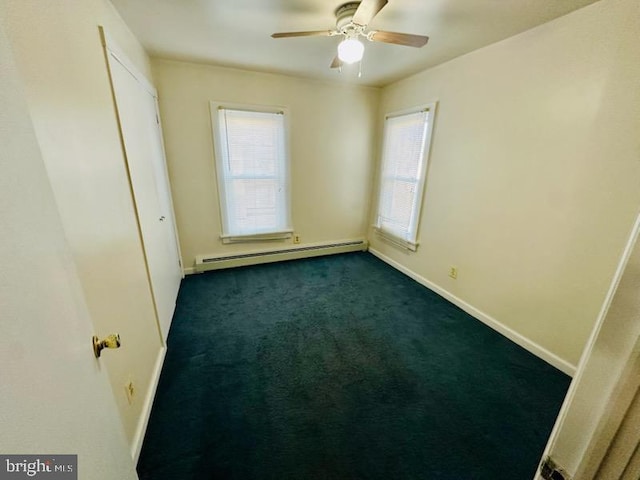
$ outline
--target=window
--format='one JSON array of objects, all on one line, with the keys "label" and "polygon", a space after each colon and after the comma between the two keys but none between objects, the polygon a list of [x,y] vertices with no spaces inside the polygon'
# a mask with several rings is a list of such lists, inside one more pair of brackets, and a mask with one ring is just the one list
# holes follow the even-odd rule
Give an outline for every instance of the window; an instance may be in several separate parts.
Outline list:
[{"label": "window", "polygon": [[417,247],[417,233],[426,174],[430,140],[435,109],[435,103],[422,108],[390,115],[385,118],[377,217],[375,225],[376,230],[380,235],[397,244],[414,251]]},{"label": "window", "polygon": [[286,113],[283,109],[255,107],[229,107],[211,102],[211,108],[221,213],[223,232],[221,236],[223,243],[264,239],[288,238],[291,234],[288,182],[288,158],[286,134]]}]

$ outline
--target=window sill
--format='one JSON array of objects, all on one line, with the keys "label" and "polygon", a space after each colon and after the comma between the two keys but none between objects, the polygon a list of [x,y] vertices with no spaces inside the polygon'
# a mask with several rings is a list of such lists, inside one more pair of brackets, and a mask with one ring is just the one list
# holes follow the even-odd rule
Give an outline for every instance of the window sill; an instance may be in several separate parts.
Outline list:
[{"label": "window sill", "polygon": [[291,238],[294,230],[286,230],[286,231],[247,235],[221,235],[220,237],[223,244],[242,243],[266,241],[283,240]]},{"label": "window sill", "polygon": [[419,246],[419,242],[413,242],[402,239],[381,229],[374,225],[374,229],[377,235],[381,237],[384,240],[393,245],[413,252],[417,251],[417,247]]}]

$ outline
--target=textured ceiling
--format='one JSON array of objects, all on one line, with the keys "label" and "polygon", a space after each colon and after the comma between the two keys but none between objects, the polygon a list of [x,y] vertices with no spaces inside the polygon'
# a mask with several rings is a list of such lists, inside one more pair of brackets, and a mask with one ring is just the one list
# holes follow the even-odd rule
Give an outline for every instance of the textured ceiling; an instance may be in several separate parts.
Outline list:
[{"label": "textured ceiling", "polygon": [[420,49],[365,41],[365,51],[360,79],[357,75],[357,67],[351,66],[340,71],[328,69],[341,37],[314,37],[273,39],[269,36],[275,32],[331,29],[335,27],[334,11],[345,1],[334,0],[111,0],[116,8],[137,37],[152,56],[193,61],[253,70],[376,86],[381,86],[534,27],[594,2],[596,0],[391,0],[369,25],[371,29],[411,33],[430,36],[429,43]]}]

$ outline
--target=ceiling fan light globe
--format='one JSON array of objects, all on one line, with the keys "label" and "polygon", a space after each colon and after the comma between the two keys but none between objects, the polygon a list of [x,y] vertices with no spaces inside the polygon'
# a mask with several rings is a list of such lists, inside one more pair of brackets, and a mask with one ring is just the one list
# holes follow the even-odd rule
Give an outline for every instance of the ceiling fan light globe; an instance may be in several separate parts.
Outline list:
[{"label": "ceiling fan light globe", "polygon": [[354,38],[349,38],[342,41],[338,46],[338,56],[341,61],[348,64],[354,63],[359,61],[362,59],[364,51],[364,45],[358,40]]}]

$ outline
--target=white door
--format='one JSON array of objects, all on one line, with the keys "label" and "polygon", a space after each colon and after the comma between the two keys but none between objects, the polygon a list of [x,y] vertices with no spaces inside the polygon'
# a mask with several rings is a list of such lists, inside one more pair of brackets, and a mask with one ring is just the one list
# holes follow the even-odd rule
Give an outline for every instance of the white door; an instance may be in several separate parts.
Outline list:
[{"label": "white door", "polygon": [[636,398],[640,393],[640,244],[640,216],[638,216],[615,275],[606,300],[586,348],[542,458],[549,457],[572,478],[576,480],[606,479],[611,480],[634,478],[640,462],[636,450],[640,441],[638,422],[640,418],[640,401]]},{"label": "white door", "polygon": [[[90,339],[94,332],[51,189],[5,34],[0,1],[0,135],[0,265],[0,403],[0,454],[78,454],[79,478],[133,480],[137,477],[105,369],[93,355]],[[8,469],[4,462],[0,467],[0,477]],[[107,353],[118,356],[118,350]]]},{"label": "white door", "polygon": [[625,375],[621,378],[621,382],[609,402],[609,410],[604,417],[598,432],[601,441],[593,446],[599,448],[598,452],[603,452],[603,459],[596,465],[582,465],[576,477],[591,480],[598,478],[617,480],[638,480],[640,476],[640,431],[638,427],[640,423],[640,362],[638,344],[634,349],[634,359]]},{"label": "white door", "polygon": [[106,45],[112,85],[116,101],[121,133],[124,145],[129,175],[132,187],[157,314],[160,329],[165,342],[169,331],[182,275],[171,197],[167,177],[163,146],[156,100],[155,90],[141,74],[137,73],[127,60],[107,38]]}]

